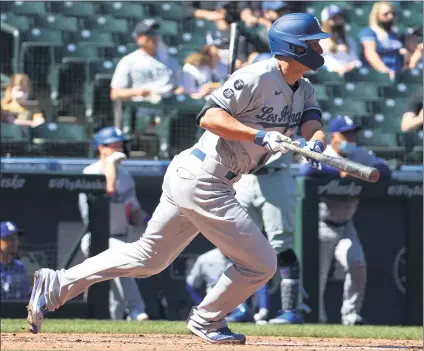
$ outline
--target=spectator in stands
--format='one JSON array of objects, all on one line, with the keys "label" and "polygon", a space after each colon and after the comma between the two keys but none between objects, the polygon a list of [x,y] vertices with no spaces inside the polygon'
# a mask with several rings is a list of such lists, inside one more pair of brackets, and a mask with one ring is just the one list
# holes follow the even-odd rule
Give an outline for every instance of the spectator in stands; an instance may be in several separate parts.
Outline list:
[{"label": "spectator in stands", "polygon": [[320,43],[323,49],[325,62],[325,66],[328,71],[336,72],[341,76],[355,68],[359,67],[362,65],[357,53],[357,46],[355,41],[351,37],[347,36],[346,29],[346,19],[344,11],[338,6],[333,4],[324,8],[321,13],[322,30],[332,34],[332,37],[322,40]]},{"label": "spectator in stands", "polygon": [[405,69],[412,69],[423,63],[423,27],[412,30],[412,32],[405,37],[404,42],[405,50],[404,48],[405,64]]},{"label": "spectator in stands", "polygon": [[389,75],[390,79],[394,79],[397,72],[401,70],[403,66],[403,58],[400,51],[403,45],[398,36],[392,30],[395,20],[396,14],[393,5],[388,2],[378,2],[374,4],[369,16],[369,26],[361,30],[359,37],[363,50],[363,54],[362,61],[365,66],[371,67],[379,72],[384,73]]},{"label": "spectator in stands", "polygon": [[210,21],[214,21],[221,20],[225,19],[225,12],[217,9],[217,3],[209,1],[183,1],[182,4],[183,8],[183,12],[186,19],[192,18],[205,20]]},{"label": "spectator in stands", "polygon": [[227,67],[220,59],[218,52],[218,48],[214,45],[205,45],[201,50],[188,56],[183,67],[183,85],[185,93],[189,94],[194,99],[199,99],[204,97],[221,86],[220,82],[226,79],[227,73]]},{"label": "spectator in stands", "polygon": [[422,89],[414,95],[410,97],[406,108],[406,112],[403,114],[401,124],[401,132],[408,132],[415,131],[423,127],[423,89]]},{"label": "spectator in stands", "polygon": [[28,282],[27,276],[23,262],[17,258],[19,246],[19,237],[23,232],[17,228],[15,224],[9,221],[5,221],[0,223],[0,266],[1,280],[0,299],[2,302],[8,300],[24,300],[30,297],[31,289]]},{"label": "spectator in stands", "polygon": [[29,100],[31,93],[31,82],[28,75],[20,73],[12,76],[8,85],[5,91],[5,95],[1,102],[2,116],[2,120],[7,122],[21,125],[34,126],[44,123],[44,114],[38,109],[39,102],[35,100]]},{"label": "spectator in stands", "polygon": [[273,1],[255,2],[253,0],[251,6],[243,9],[240,16],[242,20],[243,20],[247,27],[253,27],[257,25],[262,25],[269,29],[274,21],[281,16],[289,12],[290,11],[288,3],[284,1]]},{"label": "spectator in stands", "polygon": [[111,92],[110,96],[112,100],[123,100],[134,99],[155,102],[173,94],[182,93],[181,69],[178,63],[174,58],[167,57],[165,61],[163,56],[158,57],[157,52],[159,40],[159,25],[154,19],[146,19],[136,25],[135,31],[136,41],[139,49],[122,58],[119,62],[114,73],[111,83]]}]

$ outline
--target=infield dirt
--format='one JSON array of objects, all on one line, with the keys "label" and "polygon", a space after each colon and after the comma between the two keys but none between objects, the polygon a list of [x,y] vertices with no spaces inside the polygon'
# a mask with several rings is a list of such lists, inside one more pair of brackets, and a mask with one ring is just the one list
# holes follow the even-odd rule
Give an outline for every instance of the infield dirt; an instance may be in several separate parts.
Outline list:
[{"label": "infield dirt", "polygon": [[214,345],[204,342],[197,337],[186,335],[119,334],[71,334],[45,333],[37,335],[26,333],[1,333],[1,350],[29,350],[33,351],[38,350],[47,351],[51,350],[110,351],[165,351],[198,350],[207,351],[218,350],[257,351],[274,350],[295,351],[306,350],[327,351],[378,350],[391,351],[396,350],[409,351],[422,350],[424,344],[419,340],[394,340],[372,339],[332,338],[272,337],[260,337],[256,336],[248,337],[246,345]]}]

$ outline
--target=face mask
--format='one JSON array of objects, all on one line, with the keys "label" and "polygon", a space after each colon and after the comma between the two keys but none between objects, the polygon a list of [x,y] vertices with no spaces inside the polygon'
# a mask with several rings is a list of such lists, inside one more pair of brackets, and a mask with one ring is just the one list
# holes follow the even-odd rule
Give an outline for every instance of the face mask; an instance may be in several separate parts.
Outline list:
[{"label": "face mask", "polygon": [[341,141],[339,147],[340,152],[346,155],[348,155],[356,148],[357,144],[355,143],[345,141]]},{"label": "face mask", "polygon": [[19,89],[21,88],[13,88],[11,92],[11,95],[12,99],[19,100],[27,100],[28,96],[28,93],[22,90]]},{"label": "face mask", "polygon": [[335,35],[340,35],[344,34],[344,24],[335,24],[332,26],[332,30]]},{"label": "face mask", "polygon": [[392,19],[391,21],[383,22],[380,21],[379,23],[386,31],[390,31],[394,23],[394,22]]}]

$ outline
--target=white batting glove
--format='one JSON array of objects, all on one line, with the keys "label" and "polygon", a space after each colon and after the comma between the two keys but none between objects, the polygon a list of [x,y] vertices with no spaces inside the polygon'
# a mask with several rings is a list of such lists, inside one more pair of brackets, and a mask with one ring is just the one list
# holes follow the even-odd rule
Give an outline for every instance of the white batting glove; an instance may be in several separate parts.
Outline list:
[{"label": "white batting glove", "polygon": [[127,156],[122,152],[115,152],[104,159],[106,163],[111,163],[117,166],[122,162],[120,161],[127,159]]},{"label": "white batting glove", "polygon": [[278,152],[286,153],[289,151],[281,146],[281,141],[292,143],[292,139],[278,132],[274,131],[268,132],[261,130],[255,135],[254,143],[263,147],[274,154]]},{"label": "white batting glove", "polygon": [[[299,142],[299,146],[306,150],[322,154],[325,149],[325,148],[322,142],[320,141],[315,140],[311,140],[307,142],[303,139],[299,139],[294,142]],[[315,168],[321,171],[322,167],[321,163],[314,159],[308,157],[304,157],[305,160],[313,166]]]}]

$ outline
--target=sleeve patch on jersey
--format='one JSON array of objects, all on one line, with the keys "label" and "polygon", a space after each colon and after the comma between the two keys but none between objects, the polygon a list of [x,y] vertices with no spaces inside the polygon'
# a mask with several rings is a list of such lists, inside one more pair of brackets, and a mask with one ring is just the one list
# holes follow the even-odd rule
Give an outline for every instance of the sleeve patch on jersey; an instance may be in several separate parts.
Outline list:
[{"label": "sleeve patch on jersey", "polygon": [[243,89],[244,85],[244,84],[243,80],[239,79],[237,79],[234,83],[234,88],[239,91]]},{"label": "sleeve patch on jersey", "polygon": [[228,99],[229,99],[234,96],[234,91],[232,89],[228,88],[223,91],[223,96]]}]

